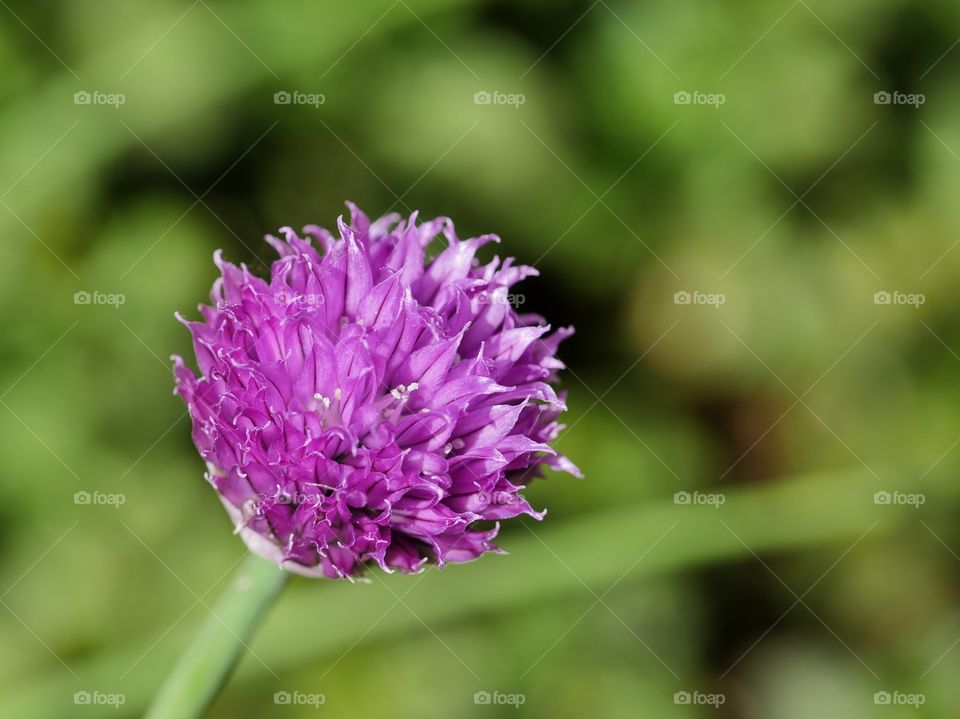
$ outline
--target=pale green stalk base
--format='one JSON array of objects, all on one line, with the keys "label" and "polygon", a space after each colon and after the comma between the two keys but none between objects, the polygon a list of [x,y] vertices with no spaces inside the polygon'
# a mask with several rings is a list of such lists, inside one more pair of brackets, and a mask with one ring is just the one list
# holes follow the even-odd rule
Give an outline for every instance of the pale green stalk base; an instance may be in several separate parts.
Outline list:
[{"label": "pale green stalk base", "polygon": [[191,719],[202,716],[226,683],[263,616],[280,593],[290,575],[268,561],[251,554],[241,565],[205,623],[164,684],[146,715],[147,719]]}]

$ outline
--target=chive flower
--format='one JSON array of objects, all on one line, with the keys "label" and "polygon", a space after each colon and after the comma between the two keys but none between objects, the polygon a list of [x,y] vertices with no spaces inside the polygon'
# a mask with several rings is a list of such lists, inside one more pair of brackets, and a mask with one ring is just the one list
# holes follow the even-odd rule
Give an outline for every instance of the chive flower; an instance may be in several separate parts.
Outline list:
[{"label": "chive flower", "polygon": [[[556,357],[557,346],[573,329],[552,330],[539,315],[518,313],[512,286],[538,271],[508,259],[479,264],[477,249],[500,238],[492,234],[460,241],[446,216],[419,223],[415,212],[406,220],[393,213],[373,222],[349,202],[351,220],[338,219],[339,239],[317,225],[303,228],[303,239],[288,226],[266,240],[280,253],[266,281],[214,254],[221,275],[212,288],[212,306],[201,306],[202,322],[182,321],[192,334],[199,374],[174,357],[176,391],[188,405],[194,443],[208,466],[207,475],[249,550],[301,575],[351,579],[372,563],[387,571],[418,572],[428,563],[465,562],[499,549],[493,542],[501,521],[523,514],[542,519],[520,492],[545,466],[580,476],[576,466],[549,446],[563,426],[556,421],[567,407],[552,385],[563,365]],[[435,258],[428,256],[428,246],[442,236],[447,243]]]}]

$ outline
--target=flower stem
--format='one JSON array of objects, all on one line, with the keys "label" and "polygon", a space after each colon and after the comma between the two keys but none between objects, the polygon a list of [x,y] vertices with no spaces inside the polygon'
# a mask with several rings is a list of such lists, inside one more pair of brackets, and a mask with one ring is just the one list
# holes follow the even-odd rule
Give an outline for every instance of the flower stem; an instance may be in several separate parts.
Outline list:
[{"label": "flower stem", "polygon": [[263,616],[279,595],[290,574],[268,561],[252,554],[245,559],[232,579],[228,588],[211,612],[205,623],[177,664],[156,696],[147,715],[147,719],[189,719],[202,716],[226,683]]}]

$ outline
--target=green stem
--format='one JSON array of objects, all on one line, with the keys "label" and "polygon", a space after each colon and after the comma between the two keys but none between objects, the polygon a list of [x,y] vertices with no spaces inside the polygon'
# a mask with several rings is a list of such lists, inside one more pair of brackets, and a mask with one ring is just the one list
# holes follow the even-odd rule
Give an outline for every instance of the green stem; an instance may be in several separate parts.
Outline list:
[{"label": "green stem", "polygon": [[290,575],[266,560],[251,554],[244,561],[232,579],[228,588],[211,612],[206,622],[179,661],[155,698],[146,719],[189,719],[202,716],[226,683],[263,616],[279,595]]}]

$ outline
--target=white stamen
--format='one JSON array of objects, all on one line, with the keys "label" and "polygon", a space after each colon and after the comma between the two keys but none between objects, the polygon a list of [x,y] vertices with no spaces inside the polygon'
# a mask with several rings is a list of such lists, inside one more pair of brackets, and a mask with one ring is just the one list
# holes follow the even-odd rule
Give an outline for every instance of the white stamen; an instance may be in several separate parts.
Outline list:
[{"label": "white stamen", "polygon": [[405,401],[409,399],[410,393],[417,390],[420,386],[416,381],[407,386],[400,384],[390,391],[390,395],[396,400]]}]

